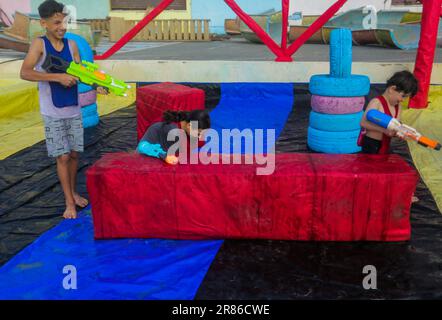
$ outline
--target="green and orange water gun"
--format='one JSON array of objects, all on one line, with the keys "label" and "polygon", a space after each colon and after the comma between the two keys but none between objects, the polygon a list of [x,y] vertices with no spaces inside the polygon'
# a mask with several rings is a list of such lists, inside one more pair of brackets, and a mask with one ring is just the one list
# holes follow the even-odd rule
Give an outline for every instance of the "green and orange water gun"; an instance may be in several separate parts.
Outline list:
[{"label": "green and orange water gun", "polygon": [[79,79],[79,81],[95,88],[99,87],[103,87],[109,92],[113,93],[118,96],[127,96],[126,90],[132,87],[124,82],[124,81],[116,79],[100,70],[97,64],[83,60],[79,63],[74,62],[76,61],[69,62],[59,57],[52,55],[48,55],[41,67],[47,72],[54,73],[61,72],[69,74]]}]

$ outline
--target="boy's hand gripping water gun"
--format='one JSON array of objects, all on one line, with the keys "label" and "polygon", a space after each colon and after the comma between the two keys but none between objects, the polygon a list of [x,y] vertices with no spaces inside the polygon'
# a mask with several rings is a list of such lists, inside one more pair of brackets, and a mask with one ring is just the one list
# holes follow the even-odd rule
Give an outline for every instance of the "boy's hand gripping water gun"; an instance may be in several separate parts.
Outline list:
[{"label": "boy's hand gripping water gun", "polygon": [[73,61],[69,63],[65,60],[59,57],[48,54],[42,66],[42,67],[46,72],[53,73],[61,72],[66,73],[78,78],[80,82],[91,86],[95,88],[102,87],[111,92],[119,96],[127,96],[126,91],[131,86],[120,80],[116,79],[102,71],[98,70],[99,66],[97,64],[86,61],[83,60],[80,64]]},{"label": "boy's hand gripping water gun", "polygon": [[369,110],[366,116],[368,121],[387,129],[395,131],[397,136],[402,139],[414,140],[419,144],[423,146],[437,150],[441,150],[441,144],[434,140],[428,138],[424,136],[417,131],[413,128],[404,124],[402,124],[396,119],[381,112],[377,110]]},{"label": "boy's hand gripping water gun", "polygon": [[147,155],[153,157],[159,158],[165,161],[166,163],[174,165],[178,163],[178,159],[176,156],[172,155],[167,155],[167,154],[162,148],[160,144],[152,144],[147,141],[141,141],[138,145],[137,150],[139,153]]}]

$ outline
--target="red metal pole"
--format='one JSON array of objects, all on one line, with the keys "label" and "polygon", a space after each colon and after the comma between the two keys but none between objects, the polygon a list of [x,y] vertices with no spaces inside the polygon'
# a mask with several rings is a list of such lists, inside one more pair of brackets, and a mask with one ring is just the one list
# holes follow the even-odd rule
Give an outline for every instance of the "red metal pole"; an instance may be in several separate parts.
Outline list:
[{"label": "red metal pole", "polygon": [[174,0],[164,0],[156,7],[145,17],[139,22],[130,30],[124,35],[110,48],[106,52],[101,55],[98,55],[93,58],[96,60],[103,60],[108,58],[120,49],[128,42],[134,37],[150,22],[170,5]]},{"label": "red metal pole", "polygon": [[440,13],[441,10],[442,0],[427,0],[422,1],[423,7],[419,45],[415,63],[414,74],[419,82],[419,90],[416,96],[410,99],[409,106],[411,108],[426,108],[428,105],[428,96],[434,59],[437,37]]},{"label": "red metal pole", "polygon": [[334,4],[323,14],[297,39],[288,47],[287,51],[287,55],[291,56],[317,31],[326,23],[330,20],[333,15],[348,1],[346,0],[339,0]]}]

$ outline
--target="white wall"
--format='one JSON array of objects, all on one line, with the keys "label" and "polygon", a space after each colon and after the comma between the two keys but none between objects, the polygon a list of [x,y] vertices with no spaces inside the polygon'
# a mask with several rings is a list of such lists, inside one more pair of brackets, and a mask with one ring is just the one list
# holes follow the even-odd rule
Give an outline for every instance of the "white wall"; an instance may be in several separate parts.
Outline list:
[{"label": "white wall", "polygon": [[[290,0],[290,12],[295,12],[299,11],[303,12],[303,15],[320,15],[338,0]],[[337,13],[361,7],[368,5],[374,5],[378,10],[385,9],[390,9],[391,5],[391,0],[348,0],[344,5]]]}]

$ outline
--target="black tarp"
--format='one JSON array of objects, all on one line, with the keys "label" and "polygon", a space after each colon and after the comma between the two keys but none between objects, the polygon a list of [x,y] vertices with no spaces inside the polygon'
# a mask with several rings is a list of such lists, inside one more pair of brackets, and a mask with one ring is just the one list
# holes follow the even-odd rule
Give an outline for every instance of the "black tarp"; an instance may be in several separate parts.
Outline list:
[{"label": "black tarp", "polygon": [[[196,299],[278,299],[393,298],[442,298],[442,217],[427,187],[420,181],[416,194],[421,200],[412,206],[412,238],[410,242],[400,243],[337,243],[237,240],[225,240],[197,293]],[[58,223],[61,219],[64,203],[62,192],[56,176],[55,162],[47,157],[44,141],[0,161],[0,266],[44,232]],[[85,180],[85,170],[105,153],[134,150],[136,143],[136,117],[134,105],[103,117],[98,127],[85,130],[85,152],[81,155],[78,183],[80,193],[86,193]],[[309,152],[306,143],[310,96],[306,84],[295,85],[295,101],[293,110],[282,133],[277,142],[277,152]],[[375,265],[378,273],[377,290],[365,291],[362,286],[362,270],[365,265]],[[214,107],[219,99],[219,88],[215,85],[203,85],[191,84],[205,90],[207,107]],[[406,143],[394,142],[393,152],[398,153],[413,164]],[[370,98],[382,91],[382,87],[372,87]]]},{"label": "black tarp", "polygon": [[[225,240],[197,294],[196,299],[381,299],[425,299],[442,298],[442,217],[427,187],[421,180],[415,195],[421,200],[411,207],[412,238],[410,242],[394,243],[357,242],[347,243],[231,240]],[[295,90],[295,99],[294,106],[284,129],[277,142],[276,152],[312,152],[308,149],[306,140],[310,109],[310,96],[307,85],[296,85]],[[365,265],[374,265],[377,270],[377,290],[365,290],[361,284],[365,276],[362,272]],[[391,151],[399,154],[413,165],[407,143],[394,140]],[[372,86],[367,101],[383,92],[383,86]]]}]

